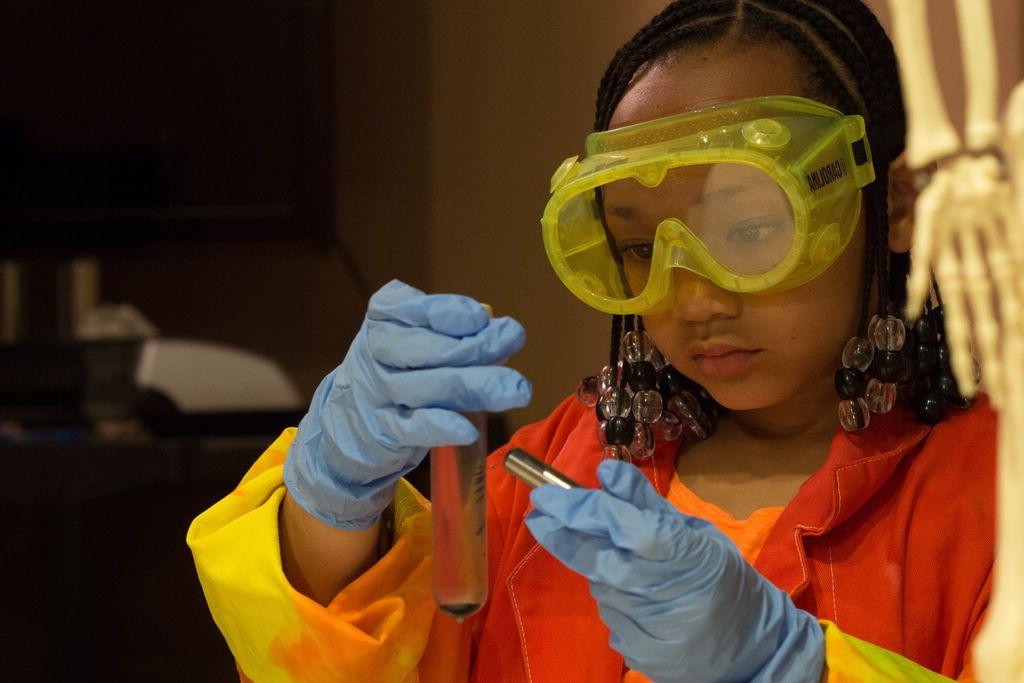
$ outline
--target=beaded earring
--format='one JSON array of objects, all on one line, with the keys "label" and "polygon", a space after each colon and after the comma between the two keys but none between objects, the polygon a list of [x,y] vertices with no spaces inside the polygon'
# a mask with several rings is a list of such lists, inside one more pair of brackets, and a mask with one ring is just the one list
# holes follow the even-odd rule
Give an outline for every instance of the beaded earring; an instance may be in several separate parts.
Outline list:
[{"label": "beaded earring", "polygon": [[[713,432],[719,413],[719,407],[705,390],[669,364],[655,346],[639,320],[629,315],[626,319],[625,332],[613,345],[611,360],[598,374],[584,378],[577,386],[576,397],[584,405],[595,408],[599,424],[598,436],[604,458],[632,461],[652,457],[657,441],[673,441],[681,437],[695,441],[705,439]],[[613,324],[613,340],[617,335],[619,324],[617,319]]]},{"label": "beaded earring", "polygon": [[[857,431],[870,426],[870,413],[882,414],[891,411],[898,396],[915,412],[919,421],[932,426],[943,419],[949,407],[966,408],[972,403],[961,395],[950,367],[948,347],[945,342],[943,311],[940,303],[925,312],[909,330],[906,322],[894,315],[874,316],[868,326],[867,338],[854,337],[847,342],[842,355],[843,367],[835,374],[835,387],[840,399],[838,410],[841,425],[848,431]],[[976,366],[976,381],[980,376]]]}]

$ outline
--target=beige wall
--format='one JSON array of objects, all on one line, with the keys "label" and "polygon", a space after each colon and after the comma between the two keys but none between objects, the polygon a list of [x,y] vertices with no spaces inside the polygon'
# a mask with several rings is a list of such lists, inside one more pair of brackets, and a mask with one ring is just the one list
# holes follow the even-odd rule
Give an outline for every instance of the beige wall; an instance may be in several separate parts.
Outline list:
[{"label": "beige wall", "polygon": [[[509,415],[515,426],[542,416],[573,389],[578,378],[602,366],[608,343],[607,317],[588,310],[565,290],[550,270],[540,241],[539,221],[552,171],[564,157],[577,153],[591,125],[597,83],[616,48],[665,4],[665,0],[522,0],[515,2],[448,0],[403,3],[401,12],[388,3],[361,3],[336,0],[333,37],[337,73],[335,103],[340,116],[336,139],[338,231],[373,288],[394,276],[431,290],[464,292],[491,303],[499,314],[514,315],[528,327],[528,347],[511,363],[529,375],[536,389],[532,406]],[[308,247],[250,247],[163,249],[104,259],[106,298],[137,303],[167,334],[220,340],[246,346],[278,358],[307,394],[342,357],[365,307],[338,255],[321,254]],[[952,102],[962,102],[952,0],[931,0],[937,51]],[[1016,0],[994,0],[1005,88],[1020,74],[1020,9]]]},{"label": "beige wall", "polygon": [[[929,20],[934,59],[950,114],[954,122],[963,130],[965,91],[963,78],[954,0],[928,0]],[[1019,0],[990,0],[999,60],[1000,101],[1004,101],[1012,86],[1021,80],[1023,60],[1021,49],[1022,14]],[[882,23],[891,33],[891,15],[889,7],[894,0],[864,0],[879,16]]]},{"label": "beige wall", "polygon": [[608,353],[608,318],[587,308],[566,291],[549,267],[541,241],[539,219],[546,201],[550,176],[563,159],[578,152],[593,120],[596,89],[605,67],[619,45],[665,4],[664,0],[645,0],[626,3],[604,0],[528,0],[496,3],[465,0],[431,2],[431,74],[430,279],[435,290],[465,292],[492,304],[497,314],[513,315],[527,327],[528,343],[512,363],[534,382],[533,405],[509,415],[515,425],[547,415],[556,403],[570,393],[583,375],[598,371]]}]

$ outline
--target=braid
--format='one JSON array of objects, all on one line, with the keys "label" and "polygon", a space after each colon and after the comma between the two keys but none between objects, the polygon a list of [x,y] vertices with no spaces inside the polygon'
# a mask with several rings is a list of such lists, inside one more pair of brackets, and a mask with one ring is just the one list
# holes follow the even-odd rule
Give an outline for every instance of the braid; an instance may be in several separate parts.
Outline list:
[{"label": "braid", "polygon": [[611,341],[610,348],[609,367],[615,368],[618,360],[620,349],[620,342],[622,334],[622,329],[623,317],[619,315],[613,315],[612,320]]},{"label": "braid", "polygon": [[869,312],[872,288],[877,284],[879,314],[891,312],[890,299],[902,297],[910,257],[903,255],[894,256],[892,271],[898,280],[890,282],[890,255],[888,249],[888,165],[902,150],[902,124],[905,116],[899,86],[899,74],[893,45],[872,11],[859,0],[675,0],[617,51],[601,81],[596,101],[595,130],[607,130],[615,109],[641,67],[677,49],[704,44],[732,36],[753,44],[778,39],[794,48],[812,74],[819,98],[845,112],[862,114],[868,123],[878,180],[864,189],[864,212],[868,228],[865,255],[865,281],[858,329],[864,333]]},{"label": "braid", "polygon": [[674,2],[642,28],[632,39],[616,52],[599,85],[596,105],[595,130],[606,130],[615,108],[640,67],[679,46],[697,44],[715,39],[725,34],[725,30],[736,21],[737,0],[695,0],[688,2]]}]

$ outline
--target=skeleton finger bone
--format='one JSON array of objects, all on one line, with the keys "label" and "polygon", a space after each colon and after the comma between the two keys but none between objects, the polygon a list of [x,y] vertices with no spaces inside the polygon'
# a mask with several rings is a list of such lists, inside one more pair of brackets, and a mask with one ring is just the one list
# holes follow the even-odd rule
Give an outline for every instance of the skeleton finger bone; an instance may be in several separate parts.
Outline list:
[{"label": "skeleton finger bone", "polygon": [[[950,350],[952,370],[962,396],[969,399],[976,394],[973,362],[970,351],[969,332],[967,321],[967,310],[962,271],[956,253],[956,247],[952,231],[944,231],[945,239],[938,252],[936,262],[936,277],[943,294],[944,305],[946,312],[946,337]],[[947,216],[946,221],[953,217]]]},{"label": "skeleton finger bone", "polygon": [[908,291],[906,311],[906,317],[911,320],[916,319],[920,314],[930,289],[936,234],[940,217],[947,204],[948,174],[937,174],[922,192],[917,203],[912,249],[912,266],[908,281]]},{"label": "skeleton finger bone", "polygon": [[986,378],[985,385],[995,406],[1001,406],[1003,393],[1002,386],[1003,380],[999,344],[999,332],[992,303],[992,289],[980,239],[980,233],[985,230],[984,223],[995,220],[995,215],[985,212],[972,212],[967,208],[961,230],[958,234],[960,247],[963,258],[963,273],[967,298],[970,304],[970,310],[982,368]]}]

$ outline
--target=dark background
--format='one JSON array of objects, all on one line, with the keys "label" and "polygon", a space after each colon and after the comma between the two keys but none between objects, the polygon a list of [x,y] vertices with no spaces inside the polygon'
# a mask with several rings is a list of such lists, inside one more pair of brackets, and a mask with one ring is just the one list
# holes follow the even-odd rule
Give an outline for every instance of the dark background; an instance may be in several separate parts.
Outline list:
[{"label": "dark background", "polygon": [[[378,3],[333,0],[0,0],[0,263],[18,262],[26,286],[18,330],[0,329],[0,380],[6,344],[59,345],[71,334],[59,297],[70,259],[88,260],[97,272],[100,301],[133,303],[165,336],[233,344],[277,360],[307,400],[321,377],[339,362],[364,313],[366,294],[395,276],[429,291],[466,292],[525,323],[529,343],[514,361],[536,388],[532,406],[506,415],[511,428],[541,418],[607,355],[607,322],[573,300],[549,270],[537,229],[551,173],[565,157],[578,153],[592,119],[594,94],[603,69],[618,46],[665,4],[665,0],[529,0],[499,3],[460,0]],[[233,488],[247,467],[285,424],[268,422],[262,434],[176,439],[99,439],[87,421],[40,433],[32,443],[0,439],[0,578],[7,593],[0,601],[4,681],[220,681],[236,679],[231,657],[208,613],[184,538],[190,520]],[[933,36],[954,119],[963,101],[952,0],[935,0]],[[1003,93],[1019,78],[1021,12],[1017,0],[995,0]],[[0,407],[27,395],[0,383]],[[62,366],[19,379],[60,381]]]}]

